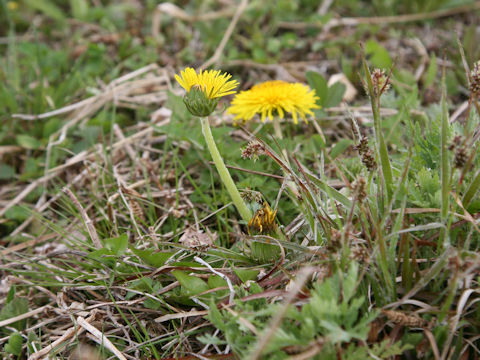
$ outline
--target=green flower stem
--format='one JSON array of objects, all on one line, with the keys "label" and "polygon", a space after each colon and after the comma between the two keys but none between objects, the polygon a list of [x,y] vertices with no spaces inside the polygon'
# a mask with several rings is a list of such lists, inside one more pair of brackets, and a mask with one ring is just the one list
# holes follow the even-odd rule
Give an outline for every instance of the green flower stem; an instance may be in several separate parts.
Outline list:
[{"label": "green flower stem", "polygon": [[[278,140],[283,140],[283,135],[280,123],[280,121],[278,118],[274,118],[273,121],[274,134]],[[287,164],[290,164],[288,157],[288,154],[285,148],[283,148],[282,151],[282,153],[284,157]]]},{"label": "green flower stem", "polygon": [[[274,118],[273,121],[274,134],[279,140],[283,140],[283,135],[281,127],[280,121],[278,118]],[[296,198],[297,197],[299,196],[299,191],[295,183],[291,180],[287,180],[287,185],[290,190],[294,194]],[[290,166],[290,163],[288,155],[286,148],[283,148],[282,151],[286,164]],[[289,175],[283,168],[283,172],[285,176],[286,177],[290,176]]]},{"label": "green flower stem", "polygon": [[448,135],[449,127],[448,110],[446,98],[446,83],[445,66],[443,66],[442,73],[442,81],[441,92],[442,90],[441,105],[442,112],[441,121],[441,152],[440,156],[441,186],[441,220],[446,226],[442,234],[438,239],[437,249],[442,250],[448,237],[448,233],[449,223],[448,219],[449,203],[451,178],[448,148]]},{"label": "green flower stem", "polygon": [[376,95],[374,93],[373,85],[371,77],[371,74],[366,61],[364,57],[363,64],[366,77],[366,82],[371,103],[374,123],[376,146],[381,165],[383,180],[386,188],[387,198],[387,203],[389,203],[391,199],[393,191],[393,176],[387,148],[383,135],[381,126],[380,103],[380,99],[379,101],[380,94]]},{"label": "green flower stem", "polygon": [[280,121],[278,118],[274,118],[273,120],[273,124],[274,132],[276,137],[281,140],[283,139],[283,135],[281,130]]},{"label": "green flower stem", "polygon": [[213,137],[211,131],[209,123],[208,117],[203,117],[199,119],[201,119],[202,131],[211,155],[221,179],[227,190],[234,204],[242,217],[244,221],[248,222],[252,218],[252,214],[241,197],[239,192],[225,165],[216,145]]}]

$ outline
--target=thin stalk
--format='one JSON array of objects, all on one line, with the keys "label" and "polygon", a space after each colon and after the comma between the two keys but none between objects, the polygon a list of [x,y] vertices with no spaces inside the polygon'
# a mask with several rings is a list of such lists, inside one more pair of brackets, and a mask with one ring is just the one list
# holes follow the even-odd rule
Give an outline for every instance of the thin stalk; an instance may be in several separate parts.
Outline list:
[{"label": "thin stalk", "polygon": [[475,176],[474,179],[469,186],[463,198],[463,205],[466,209],[470,203],[476,193],[480,187],[480,171],[478,171]]},{"label": "thin stalk", "polygon": [[[274,118],[273,121],[273,125],[275,137],[279,140],[283,140],[284,139],[280,123],[280,121],[278,118]],[[282,148],[282,153],[284,157],[287,164],[290,164],[287,151],[286,148]]]},{"label": "thin stalk", "polygon": [[233,202],[244,221],[248,222],[252,217],[251,213],[241,196],[227,169],[215,143],[210,127],[208,117],[200,118],[202,127],[202,132],[206,141],[208,148],[216,167],[221,179],[227,190]]},{"label": "thin stalk", "polygon": [[386,241],[384,235],[380,226],[380,224],[377,224],[377,229],[380,231],[377,231],[377,241],[379,246],[380,258],[379,265],[383,274],[384,280],[391,295],[394,290],[393,284],[390,273],[388,268],[387,249]]},{"label": "thin stalk", "polygon": [[[278,118],[274,118],[273,123],[274,133],[277,139],[282,140],[283,140],[283,135],[282,130],[280,125],[280,121]],[[299,191],[297,187],[293,181],[291,180],[287,180],[287,186],[293,194],[297,197],[299,196]],[[288,155],[286,148],[283,148],[282,151],[286,164],[290,165],[290,163]],[[287,178],[288,177],[288,173],[284,170],[284,174]]]},{"label": "thin stalk", "polygon": [[387,147],[383,135],[381,127],[380,104],[380,93],[375,97],[370,71],[366,61],[364,58],[363,62],[367,86],[373,114],[375,134],[376,147],[382,170],[382,176],[386,188],[387,198],[387,203],[389,203],[392,195],[393,187],[393,177]]},{"label": "thin stalk", "polygon": [[[446,90],[445,71],[445,67],[443,67],[442,78],[442,96],[441,105],[442,109],[441,122],[441,194],[441,221],[446,224],[449,207],[450,185],[450,169],[448,155],[448,130],[449,128],[448,111],[446,100]],[[442,249],[448,230],[446,227],[444,233],[439,239],[438,249]]]},{"label": "thin stalk", "polygon": [[281,140],[283,139],[283,135],[282,133],[279,119],[275,118],[273,120],[273,124],[274,132],[276,137]]}]

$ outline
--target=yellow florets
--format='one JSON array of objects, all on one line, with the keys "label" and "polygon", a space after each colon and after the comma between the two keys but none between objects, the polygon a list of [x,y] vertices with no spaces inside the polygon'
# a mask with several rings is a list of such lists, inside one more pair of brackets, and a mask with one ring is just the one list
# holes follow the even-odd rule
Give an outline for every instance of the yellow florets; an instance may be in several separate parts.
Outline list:
[{"label": "yellow florets", "polygon": [[226,112],[235,115],[235,120],[249,121],[257,114],[261,115],[262,122],[267,118],[272,119],[275,114],[283,119],[286,113],[290,113],[295,123],[298,123],[299,116],[305,121],[307,121],[307,115],[313,115],[313,109],[321,108],[316,103],[319,99],[314,90],[303,84],[299,83],[290,83],[279,80],[265,82],[254,86],[249,90],[241,92],[235,96],[230,107]]},{"label": "yellow florets", "polygon": [[273,211],[270,207],[267,202],[264,202],[263,207],[256,211],[254,215],[251,219],[248,224],[248,228],[250,233],[259,234],[271,234],[275,232],[276,228],[276,224],[275,220],[277,212],[277,210]]},{"label": "yellow florets", "polygon": [[200,71],[198,74],[193,68],[187,68],[181,72],[181,76],[175,74],[175,78],[178,82],[187,92],[183,99],[187,108],[192,115],[200,117],[206,117],[215,111],[220,97],[235,93],[234,89],[238,86],[237,80],[229,80],[232,75],[226,73],[222,74],[219,70]]},{"label": "yellow florets", "polygon": [[209,99],[214,99],[235,93],[234,89],[238,86],[238,82],[235,80],[228,80],[233,76],[225,72],[222,75],[220,70],[205,70],[198,73],[192,68],[187,68],[183,71],[181,71],[181,76],[176,74],[175,78],[180,85],[188,92],[194,87],[200,88]]}]

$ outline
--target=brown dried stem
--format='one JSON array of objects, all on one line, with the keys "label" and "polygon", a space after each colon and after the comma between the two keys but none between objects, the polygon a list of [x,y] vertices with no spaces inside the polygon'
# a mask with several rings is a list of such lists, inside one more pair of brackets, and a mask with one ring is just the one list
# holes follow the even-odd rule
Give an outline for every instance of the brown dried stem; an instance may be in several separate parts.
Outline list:
[{"label": "brown dried stem", "polygon": [[79,212],[84,222],[90,237],[94,245],[97,249],[101,249],[102,247],[99,237],[92,221],[76,197],[70,189],[65,186],[62,190],[71,200]]}]

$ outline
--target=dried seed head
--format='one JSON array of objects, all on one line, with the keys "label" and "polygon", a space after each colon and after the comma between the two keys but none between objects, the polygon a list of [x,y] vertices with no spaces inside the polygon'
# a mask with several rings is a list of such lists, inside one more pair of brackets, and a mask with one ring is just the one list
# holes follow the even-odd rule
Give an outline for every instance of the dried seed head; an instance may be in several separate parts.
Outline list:
[{"label": "dried seed head", "polygon": [[336,229],[332,228],[330,231],[331,234],[330,241],[331,239],[330,244],[327,248],[331,251],[335,251],[341,248],[342,244],[342,232]]},{"label": "dried seed head", "polygon": [[366,263],[370,260],[370,256],[366,248],[362,246],[358,245],[354,245],[352,246],[351,247],[351,252],[350,257],[360,263]]},{"label": "dried seed head", "polygon": [[243,159],[252,159],[256,161],[260,155],[264,155],[265,153],[265,149],[263,145],[259,142],[254,140],[254,141],[249,142],[249,144],[243,149],[242,150],[242,155],[241,155]]},{"label": "dried seed head", "polygon": [[468,160],[469,156],[467,151],[465,147],[463,146],[461,146],[456,149],[454,159],[454,163],[455,167],[460,169],[464,167]]},{"label": "dried seed head", "polygon": [[470,82],[471,80],[470,86],[470,90],[472,95],[477,97],[480,93],[480,61],[477,61],[474,65],[474,66],[470,73]]},{"label": "dried seed head", "polygon": [[211,233],[208,228],[206,233],[200,230],[195,230],[188,228],[184,233],[179,240],[179,242],[191,249],[195,251],[203,252],[214,246],[214,242],[217,237],[217,233]]},{"label": "dried seed head", "polygon": [[384,70],[380,69],[375,69],[371,74],[371,80],[372,80],[374,96],[378,97],[388,90],[390,86],[390,78],[386,75]]},{"label": "dried seed head", "polygon": [[254,202],[260,204],[262,203],[262,196],[260,192],[252,190],[249,188],[245,188],[240,194],[240,195],[244,201],[248,203],[252,203]]},{"label": "dried seed head", "polygon": [[362,137],[359,143],[359,144],[354,147],[359,153],[361,157],[362,162],[367,168],[367,170],[371,172],[375,170],[377,166],[376,162],[371,150],[368,145],[368,140],[366,137]]},{"label": "dried seed head", "polygon": [[354,198],[359,202],[362,203],[367,196],[366,189],[366,182],[365,178],[361,177],[360,177],[354,181],[352,185],[353,187]]},{"label": "dried seed head", "polygon": [[368,145],[368,138],[364,136],[360,139],[359,145],[354,146],[354,149],[358,151],[360,155],[361,155],[369,150]]},{"label": "dried seed head", "polygon": [[464,143],[464,140],[462,136],[457,135],[453,138],[452,143],[448,146],[449,150],[454,151],[454,164],[456,168],[463,168],[467,162],[469,157],[469,153]]},{"label": "dried seed head", "polygon": [[452,140],[452,141],[448,148],[449,150],[453,150],[461,145],[463,140],[461,136],[460,135],[456,135]]},{"label": "dried seed head", "polygon": [[376,319],[370,323],[369,333],[368,334],[367,341],[368,343],[372,343],[377,342],[379,335],[385,324],[383,320],[376,318],[378,319]]},{"label": "dried seed head", "polygon": [[428,322],[423,319],[416,314],[412,315],[408,315],[400,311],[392,310],[381,310],[382,314],[386,316],[389,320],[396,324],[409,327],[415,327],[424,328],[428,326]]},{"label": "dried seed head", "polygon": [[368,172],[372,172],[377,168],[377,164],[375,159],[370,149],[366,152],[366,153],[362,155],[362,161],[367,168]]},{"label": "dried seed head", "polygon": [[143,198],[142,195],[135,190],[122,186],[121,189],[123,193],[127,196],[132,214],[143,222],[147,221],[146,220],[146,219],[143,208],[137,200]]}]

